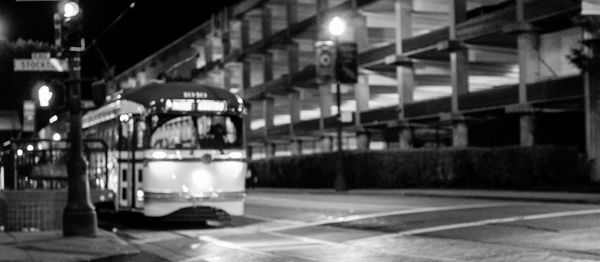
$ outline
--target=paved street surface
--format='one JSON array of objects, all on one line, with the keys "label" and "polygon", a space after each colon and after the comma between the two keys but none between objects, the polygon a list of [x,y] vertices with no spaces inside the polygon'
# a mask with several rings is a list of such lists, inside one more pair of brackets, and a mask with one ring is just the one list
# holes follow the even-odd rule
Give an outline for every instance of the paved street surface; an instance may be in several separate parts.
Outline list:
[{"label": "paved street surface", "polygon": [[231,224],[226,226],[195,224],[138,223],[135,217],[130,217],[125,220],[102,222],[103,227],[114,227],[118,234],[140,248],[142,254],[129,261],[350,261],[572,261],[600,261],[600,205],[526,202],[438,197],[405,196],[397,194],[373,194],[357,193],[335,194],[326,192],[310,194],[302,191],[279,191],[270,192],[249,190],[245,216],[233,218]]}]

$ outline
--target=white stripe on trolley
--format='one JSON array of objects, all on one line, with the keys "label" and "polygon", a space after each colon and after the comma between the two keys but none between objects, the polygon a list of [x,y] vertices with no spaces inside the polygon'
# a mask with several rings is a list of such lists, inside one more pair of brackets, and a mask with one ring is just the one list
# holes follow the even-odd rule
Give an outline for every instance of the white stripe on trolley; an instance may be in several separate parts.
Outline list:
[{"label": "white stripe on trolley", "polygon": [[416,229],[403,231],[395,233],[381,235],[377,236],[358,239],[352,241],[360,241],[394,237],[415,235],[457,229],[495,224],[499,224],[523,221],[545,219],[573,216],[587,215],[600,214],[600,209],[590,209],[586,210],[580,210],[559,212],[530,215],[518,216],[492,219],[488,219],[477,221],[453,224]]},{"label": "white stripe on trolley", "polygon": [[433,212],[457,210],[468,209],[472,209],[493,207],[522,205],[523,204],[507,203],[494,203],[492,204],[488,203],[486,204],[481,204],[463,205],[439,207],[414,208],[412,209],[398,210],[383,212],[373,213],[336,218],[304,223],[300,222],[301,224],[273,228],[266,230],[266,232],[281,231],[311,226],[318,226],[333,223],[340,223],[360,220],[365,219],[374,218],[397,215],[403,215],[420,213]]}]

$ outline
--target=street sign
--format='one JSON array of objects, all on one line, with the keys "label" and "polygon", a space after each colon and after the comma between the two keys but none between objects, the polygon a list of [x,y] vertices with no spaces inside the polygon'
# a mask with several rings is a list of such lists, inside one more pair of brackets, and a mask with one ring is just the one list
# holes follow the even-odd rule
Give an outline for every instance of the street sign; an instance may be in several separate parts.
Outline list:
[{"label": "street sign", "polygon": [[318,41],[315,43],[316,51],[317,66],[316,70],[317,76],[317,83],[322,84],[330,83],[334,78],[334,73],[335,51],[335,46],[333,41]]},{"label": "street sign", "polygon": [[23,102],[23,120],[22,131],[25,132],[34,132],[35,130],[35,102],[30,100],[27,100]]},{"label": "street sign", "polygon": [[31,57],[33,59],[50,59],[51,57],[50,53],[48,52],[32,52]]},{"label": "street sign", "polygon": [[358,55],[357,48],[357,44],[353,42],[349,43],[338,43],[336,74],[337,81],[341,83],[357,83],[358,77],[358,63],[357,59]]},{"label": "street sign", "polygon": [[14,72],[31,71],[35,71],[39,72],[43,71],[56,72],[63,72],[67,69],[65,61],[54,58],[47,59],[14,59]]}]

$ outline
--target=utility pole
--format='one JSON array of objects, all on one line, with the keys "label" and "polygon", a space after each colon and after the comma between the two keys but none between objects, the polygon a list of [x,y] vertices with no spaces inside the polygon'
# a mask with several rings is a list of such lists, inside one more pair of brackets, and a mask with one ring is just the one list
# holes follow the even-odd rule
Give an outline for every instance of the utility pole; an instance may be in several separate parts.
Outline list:
[{"label": "utility pole", "polygon": [[67,170],[68,176],[68,199],[63,215],[63,236],[82,236],[95,237],[97,233],[97,219],[95,209],[91,203],[89,181],[86,171],[86,163],[83,154],[82,123],[81,108],[81,52],[85,50],[82,38],[82,11],[80,10],[78,1],[63,1],[59,5],[62,15],[62,42],[65,47],[68,56],[69,74],[70,78],[67,83],[69,87],[69,101],[68,106],[70,113],[70,131],[69,135],[70,143],[70,147]]}]

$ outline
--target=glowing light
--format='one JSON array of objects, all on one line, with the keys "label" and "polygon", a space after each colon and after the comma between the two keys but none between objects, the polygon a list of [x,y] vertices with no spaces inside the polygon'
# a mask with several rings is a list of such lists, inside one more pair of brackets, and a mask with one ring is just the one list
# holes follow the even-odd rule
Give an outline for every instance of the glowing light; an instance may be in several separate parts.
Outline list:
[{"label": "glowing light", "polygon": [[188,193],[189,192],[189,188],[185,185],[182,185],[182,189],[181,187],[183,193]]},{"label": "glowing light", "polygon": [[63,9],[64,17],[69,18],[71,18],[78,15],[80,13],[80,9],[79,5],[75,2],[68,2],[64,4]]},{"label": "glowing light", "polygon": [[345,31],[346,27],[346,25],[345,21],[341,18],[337,16],[330,21],[329,26],[329,32],[334,36],[338,36],[342,35]]},{"label": "glowing light", "polygon": [[243,158],[243,156],[242,152],[230,152],[229,155],[230,158],[239,159]]},{"label": "glowing light", "polygon": [[23,150],[22,149],[18,149],[17,152],[17,156],[22,156],[23,154]]},{"label": "glowing light", "polygon": [[33,151],[34,150],[34,146],[30,144],[31,145],[27,145],[26,149],[28,150],[26,151]]},{"label": "glowing light", "polygon": [[119,116],[119,120],[122,122],[126,122],[129,121],[130,117],[128,116],[130,115],[124,114]]},{"label": "glowing light", "polygon": [[167,153],[163,151],[156,151],[152,153],[152,157],[155,159],[163,159],[167,157]]},{"label": "glowing light", "polygon": [[144,199],[144,191],[142,190],[137,190],[136,192],[136,196],[138,201],[143,201]]},{"label": "glowing light", "polygon": [[54,141],[58,141],[61,140],[61,135],[58,133],[54,133],[52,137],[52,138]]},{"label": "glowing light", "polygon": [[49,120],[50,125],[51,124],[54,123],[58,120],[58,116],[57,115],[53,115]]},{"label": "glowing light", "polygon": [[213,180],[211,174],[209,173],[205,170],[200,169],[192,173],[192,179],[194,187],[195,188],[197,188],[201,190],[207,190],[212,188]]},{"label": "glowing light", "polygon": [[50,88],[46,85],[44,85],[40,87],[38,91],[38,97],[39,103],[41,107],[48,107],[52,98],[53,94],[50,90]]}]

